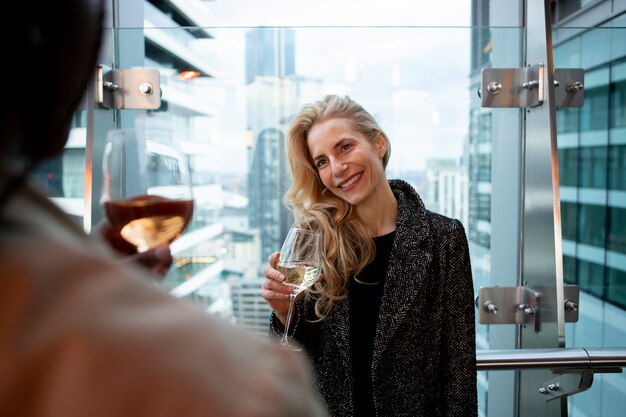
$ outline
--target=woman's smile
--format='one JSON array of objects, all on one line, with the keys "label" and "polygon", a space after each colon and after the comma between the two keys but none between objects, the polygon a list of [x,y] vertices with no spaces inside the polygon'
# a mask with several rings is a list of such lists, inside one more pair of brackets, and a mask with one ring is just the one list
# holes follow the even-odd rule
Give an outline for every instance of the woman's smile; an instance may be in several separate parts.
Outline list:
[{"label": "woman's smile", "polygon": [[339,189],[340,187],[343,191],[347,191],[355,187],[358,183],[362,177],[362,172],[355,175],[354,175],[346,181],[340,184],[339,185]]}]

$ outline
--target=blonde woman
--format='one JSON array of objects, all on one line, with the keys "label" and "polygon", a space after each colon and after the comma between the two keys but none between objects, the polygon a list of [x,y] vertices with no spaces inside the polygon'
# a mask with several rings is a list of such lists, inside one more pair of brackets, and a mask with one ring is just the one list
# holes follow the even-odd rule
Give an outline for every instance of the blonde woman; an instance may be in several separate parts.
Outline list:
[{"label": "blonde woman", "polygon": [[[390,140],[369,113],[349,97],[327,96],[320,101],[304,106],[292,122],[286,144],[293,182],[285,196],[285,203],[293,210],[296,226],[320,231],[323,235],[325,255],[322,278],[311,292],[298,301],[289,336],[301,344],[313,363],[316,389],[332,416],[424,416],[477,416],[473,290],[467,241],[462,223],[428,211],[413,188],[404,181],[386,179],[385,168],[390,156]],[[272,309],[271,330],[281,336],[286,320],[290,288],[282,284],[284,277],[276,268],[279,256],[277,252],[269,258],[261,293]]]}]

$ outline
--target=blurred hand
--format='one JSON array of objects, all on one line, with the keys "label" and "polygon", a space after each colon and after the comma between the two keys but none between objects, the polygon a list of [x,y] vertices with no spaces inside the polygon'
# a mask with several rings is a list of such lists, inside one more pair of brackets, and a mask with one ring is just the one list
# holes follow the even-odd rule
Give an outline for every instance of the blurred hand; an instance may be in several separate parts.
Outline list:
[{"label": "blurred hand", "polygon": [[104,240],[117,252],[126,256],[125,260],[132,262],[136,262],[146,267],[152,271],[156,279],[160,280],[165,276],[173,261],[170,250],[169,245],[163,245],[141,253],[137,252],[137,248],[125,240],[115,228],[105,219],[99,223],[93,228],[93,232]]}]

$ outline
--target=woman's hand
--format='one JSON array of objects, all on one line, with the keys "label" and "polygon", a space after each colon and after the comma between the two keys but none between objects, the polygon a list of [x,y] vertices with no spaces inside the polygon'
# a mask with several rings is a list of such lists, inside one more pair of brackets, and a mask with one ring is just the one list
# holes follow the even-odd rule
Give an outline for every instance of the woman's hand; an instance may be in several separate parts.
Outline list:
[{"label": "woman's hand", "polygon": [[276,269],[277,264],[280,256],[280,252],[275,252],[268,258],[268,266],[264,269],[265,280],[263,281],[260,294],[262,298],[266,300],[275,313],[281,324],[285,325],[289,302],[289,297],[293,289],[288,286],[283,284],[285,277],[281,272]]}]

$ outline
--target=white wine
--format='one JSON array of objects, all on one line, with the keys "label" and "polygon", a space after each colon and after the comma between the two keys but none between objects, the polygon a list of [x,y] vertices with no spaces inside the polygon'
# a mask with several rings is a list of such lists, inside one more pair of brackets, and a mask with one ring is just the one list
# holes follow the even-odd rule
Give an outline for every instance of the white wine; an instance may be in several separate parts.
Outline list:
[{"label": "white wine", "polygon": [[283,284],[292,287],[295,292],[300,292],[307,289],[317,281],[321,271],[321,263],[301,262],[295,262],[293,263],[279,263],[277,268],[286,278]]}]

